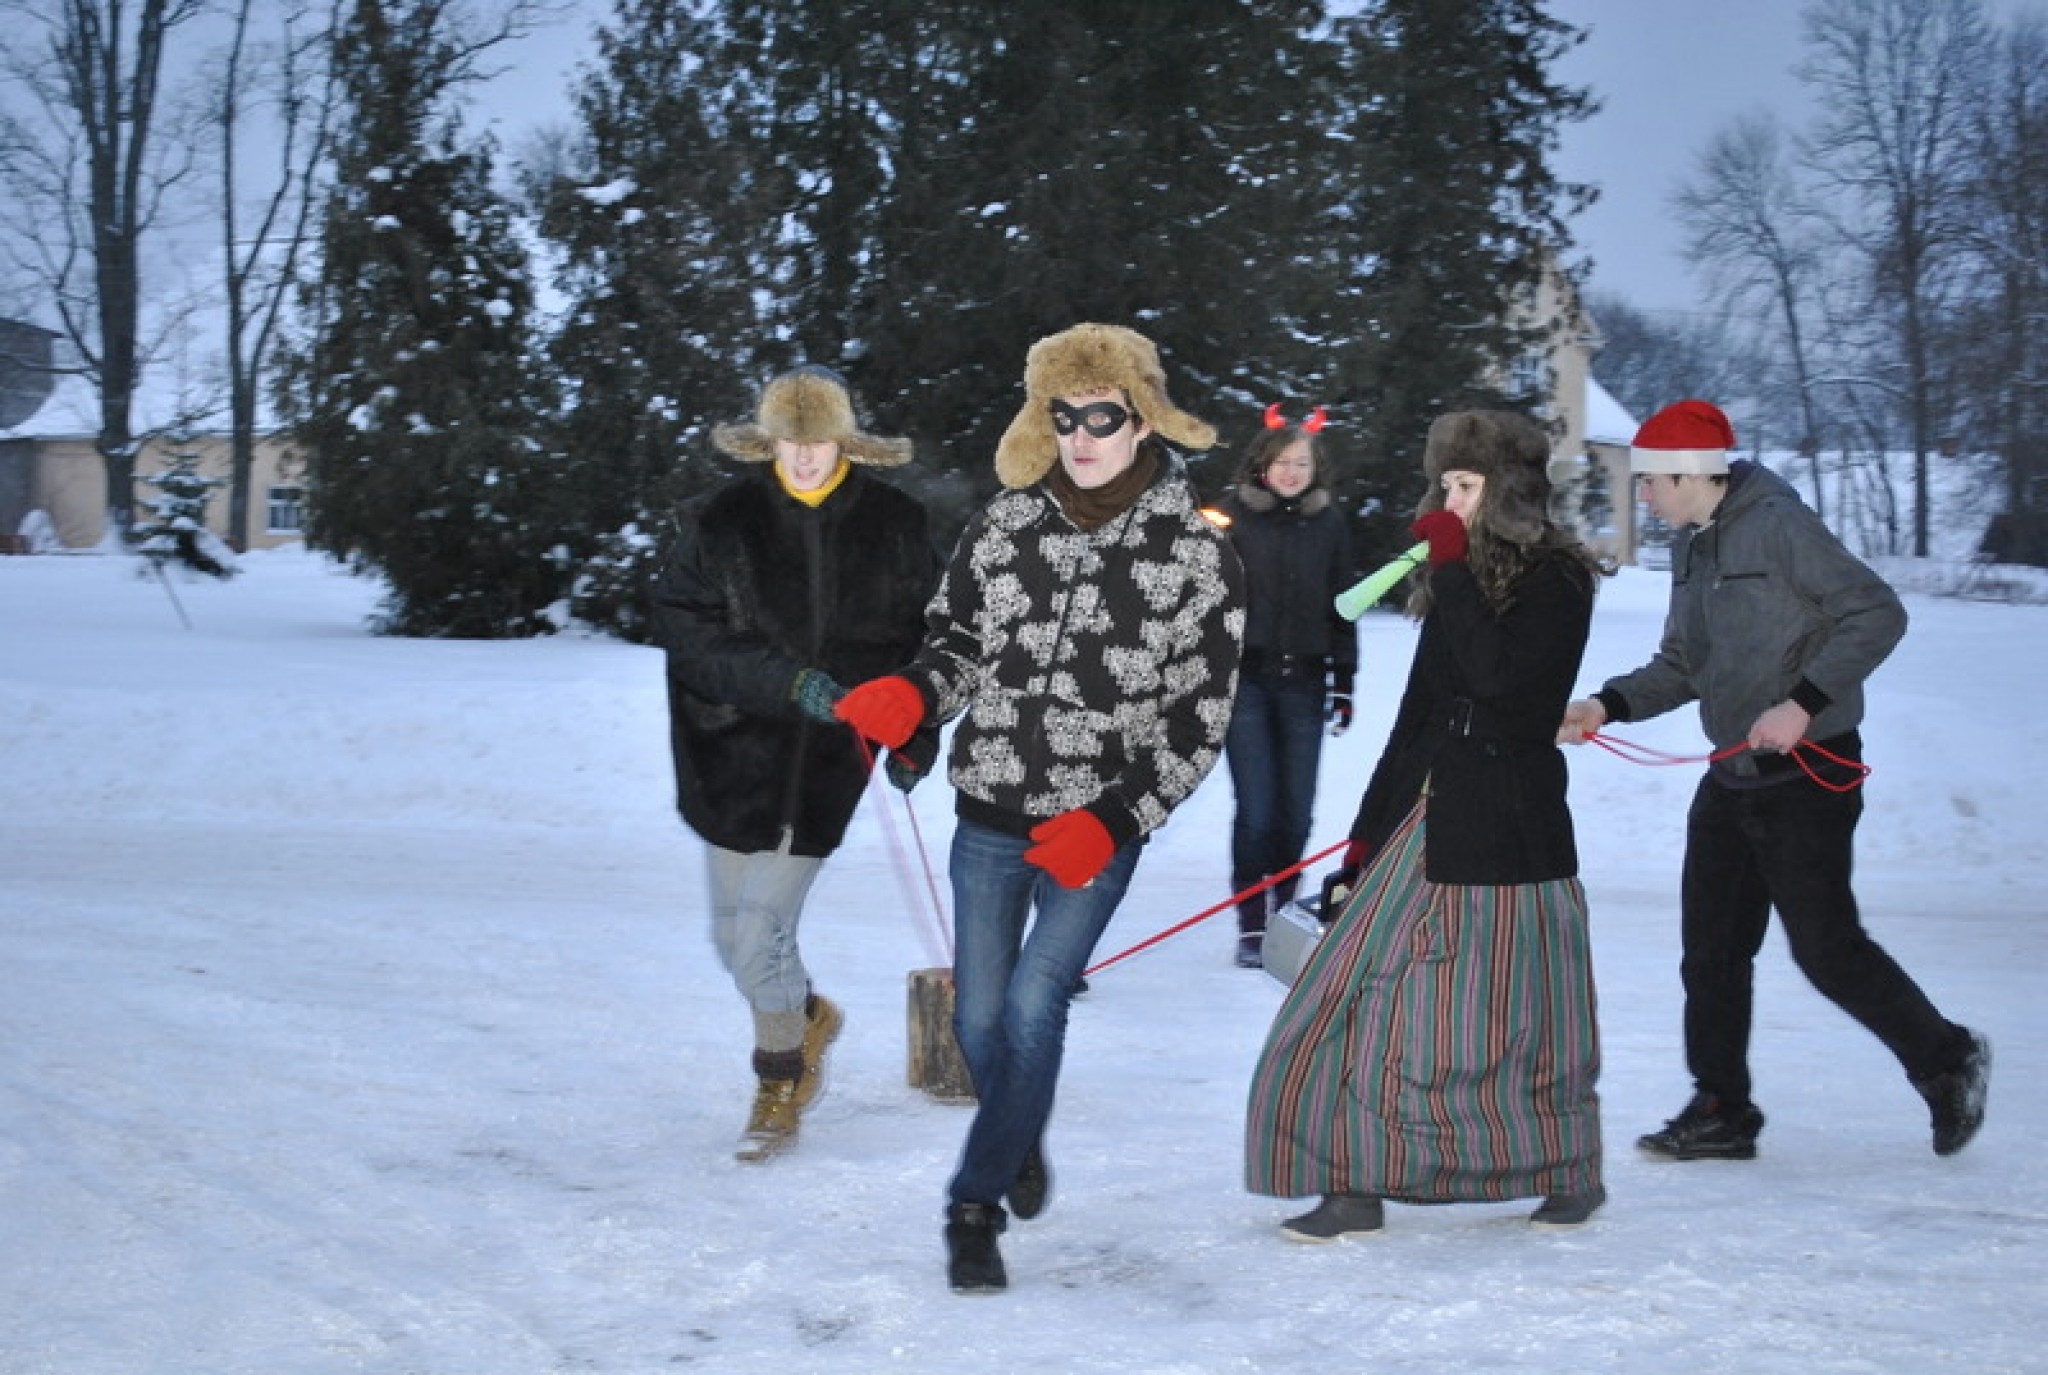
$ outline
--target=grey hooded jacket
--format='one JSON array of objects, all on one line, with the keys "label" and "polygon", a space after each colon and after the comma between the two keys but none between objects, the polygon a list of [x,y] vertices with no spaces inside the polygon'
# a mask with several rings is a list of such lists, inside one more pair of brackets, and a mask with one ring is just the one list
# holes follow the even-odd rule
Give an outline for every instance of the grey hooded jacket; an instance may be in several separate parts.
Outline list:
[{"label": "grey hooded jacket", "polygon": [[[1698,699],[1703,728],[1717,750],[1741,744],[1761,713],[1790,698],[1814,715],[1807,738],[1822,741],[1857,729],[1864,713],[1863,683],[1902,639],[1908,620],[1897,595],[1873,570],[1849,553],[1788,484],[1768,470],[1746,462],[1733,465],[1727,493],[1710,524],[1682,533],[1673,548],[1671,601],[1660,647],[1649,664],[1607,682],[1599,695],[1613,721],[1646,720]],[[1758,773],[1756,755],[1744,752],[1718,766],[1741,779]]]}]

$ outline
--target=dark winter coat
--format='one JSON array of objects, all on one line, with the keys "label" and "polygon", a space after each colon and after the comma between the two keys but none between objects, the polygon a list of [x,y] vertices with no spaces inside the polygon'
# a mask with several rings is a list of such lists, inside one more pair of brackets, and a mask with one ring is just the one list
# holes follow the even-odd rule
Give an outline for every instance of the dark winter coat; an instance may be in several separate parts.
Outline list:
[{"label": "dark winter coat", "polygon": [[1223,536],[1199,513],[1191,485],[1169,465],[1127,510],[1090,532],[1078,529],[1041,484],[999,494],[974,517],[960,539],[929,613],[926,645],[907,675],[920,687],[936,720],[966,711],[953,736],[950,774],[960,815],[993,828],[1023,835],[1033,823],[1081,806],[1096,814],[1119,845],[1153,831],[1189,795],[1218,759],[1231,713],[1244,622],[1242,570]]},{"label": "dark winter coat", "polygon": [[924,510],[914,499],[853,466],[839,488],[814,509],[784,493],[771,467],[749,472],[685,509],[655,596],[654,627],[667,655],[672,747],[681,814],[688,825],[714,846],[743,853],[775,849],[788,831],[795,854],[821,858],[837,848],[866,779],[866,755],[851,729],[804,718],[790,698],[795,677],[803,668],[818,668],[844,687],[890,672],[915,653],[940,568]]},{"label": "dark winter coat", "polygon": [[1410,810],[1428,780],[1425,874],[1433,882],[1462,885],[1515,885],[1576,877],[1578,869],[1574,832],[1566,800],[1567,768],[1555,737],[1580,666],[1590,626],[1593,597],[1592,572],[1560,550],[1541,559],[1517,582],[1509,610],[1497,616],[1485,604],[1469,565],[1460,560],[1431,569],[1433,609],[1425,616],[1411,671],[1390,737],[1367,790],[1351,835],[1377,851]]},{"label": "dark winter coat", "polygon": [[1264,487],[1245,482],[1216,503],[1231,522],[1227,533],[1244,567],[1247,595],[1247,617],[1244,643],[1246,672],[1276,671],[1280,663],[1322,658],[1342,683],[1350,683],[1358,661],[1356,624],[1335,612],[1335,598],[1356,580],[1348,521],[1323,488],[1314,486],[1293,501],[1284,500]]}]

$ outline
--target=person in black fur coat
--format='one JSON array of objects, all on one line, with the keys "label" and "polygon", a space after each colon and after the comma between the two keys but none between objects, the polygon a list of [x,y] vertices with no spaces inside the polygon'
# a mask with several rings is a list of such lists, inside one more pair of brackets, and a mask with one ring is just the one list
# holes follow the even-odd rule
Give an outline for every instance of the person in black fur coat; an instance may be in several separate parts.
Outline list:
[{"label": "person in black fur coat", "polygon": [[[756,423],[717,428],[713,443],[735,458],[759,466],[685,507],[655,595],[654,630],[667,655],[672,748],[682,820],[706,842],[714,944],[753,1013],[757,1092],[738,1157],[762,1160],[795,1143],[800,1114],[821,1091],[826,1051],[844,1023],[840,1008],[814,991],[796,939],[805,899],[823,861],[838,847],[872,765],[866,745],[832,714],[846,683],[864,681],[908,659],[922,640],[923,611],[939,580],[939,561],[924,508],[911,496],[866,471],[909,462],[910,443],[862,433],[844,380],[823,367],[803,367],[772,380],[762,394]],[[936,756],[936,731],[924,731],[886,758],[889,779],[907,790]]]}]

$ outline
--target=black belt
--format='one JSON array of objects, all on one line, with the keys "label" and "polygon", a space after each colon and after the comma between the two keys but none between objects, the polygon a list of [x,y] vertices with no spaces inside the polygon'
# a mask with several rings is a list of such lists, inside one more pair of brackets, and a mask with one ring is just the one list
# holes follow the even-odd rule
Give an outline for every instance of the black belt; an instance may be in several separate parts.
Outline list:
[{"label": "black belt", "polygon": [[1262,649],[1246,649],[1241,656],[1241,672],[1255,676],[1276,678],[1313,677],[1319,681],[1329,672],[1329,658],[1325,655],[1276,654]]},{"label": "black belt", "polygon": [[[1506,726],[1502,717],[1492,709],[1469,698],[1456,697],[1439,706],[1429,717],[1430,723],[1452,736],[1488,740],[1519,746],[1550,742],[1549,738],[1517,740],[1514,732]],[[1527,735],[1526,724],[1521,734]]]}]

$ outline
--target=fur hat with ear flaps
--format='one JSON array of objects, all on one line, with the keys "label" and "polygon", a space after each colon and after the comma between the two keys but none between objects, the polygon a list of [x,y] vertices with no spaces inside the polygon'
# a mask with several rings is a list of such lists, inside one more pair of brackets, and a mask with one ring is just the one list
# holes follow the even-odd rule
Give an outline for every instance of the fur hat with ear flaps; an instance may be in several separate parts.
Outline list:
[{"label": "fur hat with ear flaps", "polygon": [[1526,416],[1510,411],[1477,410],[1446,413],[1434,420],[1428,432],[1423,463],[1429,484],[1418,513],[1444,508],[1440,479],[1446,471],[1457,470],[1478,474],[1487,480],[1478,514],[1498,536],[1516,544],[1530,543],[1543,533],[1552,489],[1547,470],[1551,447],[1544,431]]},{"label": "fur hat with ear flaps", "polygon": [[836,442],[847,460],[879,467],[895,467],[908,463],[913,455],[911,441],[868,435],[858,428],[849,389],[842,378],[828,368],[808,364],[771,379],[761,394],[755,423],[715,427],[711,438],[716,448],[745,462],[774,461],[776,440],[810,443]]},{"label": "fur hat with ear flaps", "polygon": [[1045,477],[1059,458],[1049,405],[1057,397],[1107,390],[1123,391],[1140,417],[1162,438],[1183,449],[1206,450],[1217,442],[1215,428],[1175,406],[1167,395],[1164,372],[1156,346],[1143,335],[1122,326],[1085,323],[1040,340],[1028,351],[1024,377],[1026,402],[999,442],[995,462],[997,476],[1006,488],[1025,488]]}]

